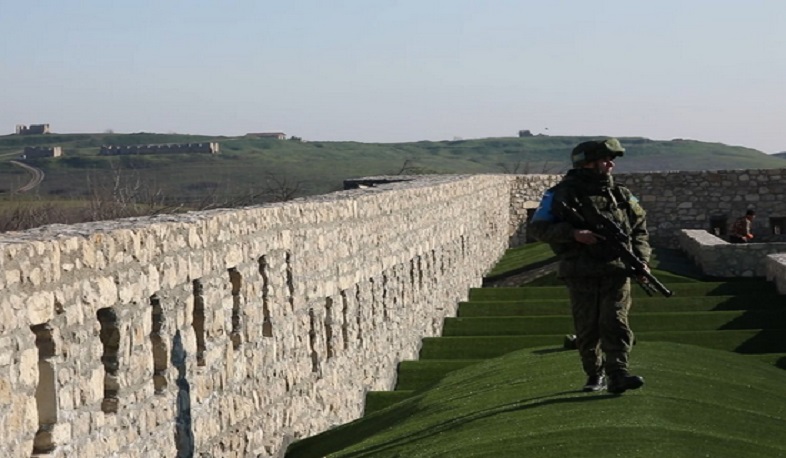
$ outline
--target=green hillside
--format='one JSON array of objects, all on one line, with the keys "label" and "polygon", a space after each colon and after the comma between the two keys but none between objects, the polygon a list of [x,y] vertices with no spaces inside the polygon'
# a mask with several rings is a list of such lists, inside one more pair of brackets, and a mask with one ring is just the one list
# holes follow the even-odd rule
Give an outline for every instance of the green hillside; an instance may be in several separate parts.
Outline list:
[{"label": "green hillside", "polygon": [[[57,134],[26,136],[10,135],[0,137],[0,193],[7,193],[27,182],[28,173],[8,162],[19,155],[26,146],[62,146],[64,154],[63,158],[27,160],[30,164],[43,170],[47,176],[36,192],[40,195],[79,198],[88,195],[101,179],[119,174],[177,202],[195,202],[210,196],[227,199],[239,196],[257,195],[262,200],[271,200],[270,189],[287,190],[294,196],[321,194],[341,189],[344,179],[372,175],[436,173],[561,173],[567,169],[570,148],[590,137],[564,137],[548,136],[492,138],[453,141],[397,143],[374,143],[277,140],[246,137],[216,137],[169,134],[138,133],[134,134]],[[784,160],[752,149],[687,140],[656,141],[640,138],[621,138],[627,149],[626,157],[618,162],[617,171],[740,169],[745,168],[780,168]],[[215,141],[220,142],[221,154],[214,156],[196,154],[119,156],[107,157],[97,155],[101,145],[122,145],[200,142]]]}]

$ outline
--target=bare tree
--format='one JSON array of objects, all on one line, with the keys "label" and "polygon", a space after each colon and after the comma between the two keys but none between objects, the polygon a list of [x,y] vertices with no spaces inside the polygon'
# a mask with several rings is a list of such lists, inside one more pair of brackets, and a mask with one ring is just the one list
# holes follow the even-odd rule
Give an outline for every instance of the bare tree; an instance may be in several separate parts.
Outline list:
[{"label": "bare tree", "polygon": [[304,194],[306,181],[302,180],[297,180],[285,173],[279,175],[269,172],[264,175],[262,182],[258,185],[253,187],[242,194],[226,200],[220,206],[226,208],[232,208],[272,202],[282,202],[291,200]]},{"label": "bare tree", "polygon": [[74,215],[73,212],[69,213],[67,209],[50,203],[40,204],[35,204],[28,200],[20,200],[16,206],[0,213],[0,232],[23,230],[54,223],[70,223],[79,221],[79,218]]},{"label": "bare tree", "polygon": [[505,174],[527,174],[540,173],[544,174],[551,173],[557,167],[552,167],[548,161],[543,163],[539,172],[534,172],[534,166],[530,161],[522,162],[522,160],[517,160],[516,162],[510,163],[499,162],[496,166],[500,167]]},{"label": "bare tree", "polygon": [[182,206],[168,206],[162,190],[153,186],[144,180],[138,171],[124,169],[116,163],[112,163],[110,173],[88,175],[88,197],[87,218],[92,221],[114,219],[133,216],[169,213],[179,210]]},{"label": "bare tree", "polygon": [[268,201],[276,202],[280,202],[292,200],[303,192],[305,181],[301,180],[296,180],[286,174],[276,175],[268,172],[263,190],[263,194],[268,198]]},{"label": "bare tree", "polygon": [[502,169],[504,174],[526,174],[530,173],[530,168],[531,164],[528,162],[522,163],[522,160],[518,160],[514,163],[510,163],[500,162],[496,164]]},{"label": "bare tree", "polygon": [[401,167],[398,172],[394,173],[394,175],[413,175],[434,174],[438,173],[437,171],[424,167],[416,165],[413,159],[406,159],[403,163]]}]

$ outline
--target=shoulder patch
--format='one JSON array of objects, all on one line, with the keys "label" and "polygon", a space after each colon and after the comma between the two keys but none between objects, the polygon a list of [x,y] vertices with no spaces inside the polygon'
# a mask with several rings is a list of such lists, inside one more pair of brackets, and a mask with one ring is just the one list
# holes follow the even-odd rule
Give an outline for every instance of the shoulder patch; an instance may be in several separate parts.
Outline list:
[{"label": "shoulder patch", "polygon": [[553,190],[549,189],[544,194],[532,218],[532,222],[538,221],[553,222],[557,222],[558,218],[551,211],[554,195]]}]

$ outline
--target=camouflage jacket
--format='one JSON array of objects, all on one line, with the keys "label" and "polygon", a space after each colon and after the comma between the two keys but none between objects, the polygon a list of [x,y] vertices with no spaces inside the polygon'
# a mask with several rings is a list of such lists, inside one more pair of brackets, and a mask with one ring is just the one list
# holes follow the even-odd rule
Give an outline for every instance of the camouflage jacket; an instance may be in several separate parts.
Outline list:
[{"label": "camouflage jacket", "polygon": [[600,175],[589,169],[571,169],[561,182],[546,191],[527,229],[533,237],[549,244],[560,259],[559,277],[593,277],[613,275],[625,275],[629,273],[625,265],[603,240],[591,246],[574,241],[573,233],[574,229],[589,229],[565,215],[558,202],[577,210],[586,220],[590,213],[596,211],[617,223],[630,238],[629,249],[645,262],[649,262],[651,252],[646,224],[646,215],[635,196],[625,187],[614,184],[613,178],[609,175]]}]

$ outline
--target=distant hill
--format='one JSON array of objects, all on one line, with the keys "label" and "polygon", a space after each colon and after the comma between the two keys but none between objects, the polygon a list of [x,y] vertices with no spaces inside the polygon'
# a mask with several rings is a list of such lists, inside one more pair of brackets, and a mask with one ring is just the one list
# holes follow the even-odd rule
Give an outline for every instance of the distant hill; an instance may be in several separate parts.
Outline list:
[{"label": "distant hill", "polygon": [[773,154],[773,156],[781,158],[786,159],[786,151],[782,152]]},{"label": "distant hill", "polygon": [[[29,160],[25,162],[43,170],[46,176],[37,193],[42,194],[78,198],[100,191],[105,193],[113,177],[123,177],[126,186],[143,186],[146,190],[176,202],[193,202],[208,198],[223,199],[252,196],[247,203],[325,193],[340,189],[344,179],[363,176],[432,173],[561,173],[569,168],[569,154],[574,145],[591,137],[547,136],[490,138],[450,141],[426,141],[402,143],[380,143],[301,141],[245,137],[217,137],[194,135],[136,133],[132,134],[56,134],[25,136],[12,135],[0,136],[0,194],[15,189],[27,179],[26,171],[9,163],[10,159],[18,157],[25,146],[62,146],[64,157]],[[656,141],[643,138],[620,138],[627,151],[625,157],[617,161],[617,172],[739,169],[784,167],[783,158],[749,148],[689,140]],[[121,145],[206,142],[220,142],[220,155],[184,154],[124,156],[97,156],[101,145]]]}]

